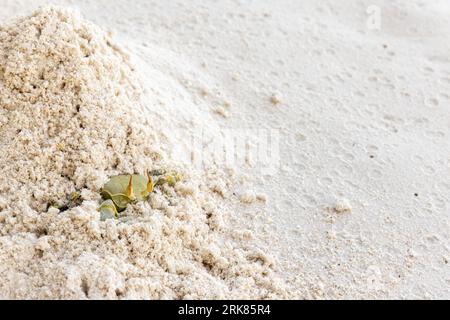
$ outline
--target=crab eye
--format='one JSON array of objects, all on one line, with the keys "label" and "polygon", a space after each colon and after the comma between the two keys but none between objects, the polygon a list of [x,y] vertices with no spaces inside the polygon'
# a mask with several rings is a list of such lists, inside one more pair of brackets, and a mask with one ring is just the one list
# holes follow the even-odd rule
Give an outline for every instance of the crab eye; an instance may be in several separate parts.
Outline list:
[{"label": "crab eye", "polygon": [[135,197],[133,187],[133,177],[131,174],[129,181],[129,183],[127,189],[127,194],[126,194],[129,199],[134,200],[135,200]]},{"label": "crab eye", "polygon": [[148,177],[147,190],[145,190],[149,193],[153,192],[154,186],[153,178],[149,175]]}]

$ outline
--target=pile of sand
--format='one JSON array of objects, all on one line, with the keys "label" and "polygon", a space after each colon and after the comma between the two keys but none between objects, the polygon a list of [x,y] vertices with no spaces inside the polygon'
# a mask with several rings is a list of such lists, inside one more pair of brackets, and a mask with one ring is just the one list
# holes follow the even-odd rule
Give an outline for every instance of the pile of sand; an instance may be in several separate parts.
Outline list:
[{"label": "pile of sand", "polygon": [[[161,119],[155,107],[147,105],[138,70],[134,70],[128,56],[99,28],[83,20],[77,13],[56,8],[45,8],[0,29],[0,296],[7,298],[271,298],[289,297],[284,283],[275,276],[274,260],[246,243],[251,235],[236,236],[227,224],[229,206],[207,181],[215,180],[227,189],[233,182],[221,172],[207,172],[198,177],[187,168],[182,169],[187,178],[173,188],[166,186],[153,193],[148,203],[141,203],[128,207],[125,219],[100,222],[98,210],[100,187],[113,175],[123,173],[143,173],[147,169],[175,166],[166,155],[168,134],[165,128],[170,119]],[[82,194],[83,201],[78,207],[65,211],[57,210],[54,205],[64,203],[68,195],[76,191]]]}]

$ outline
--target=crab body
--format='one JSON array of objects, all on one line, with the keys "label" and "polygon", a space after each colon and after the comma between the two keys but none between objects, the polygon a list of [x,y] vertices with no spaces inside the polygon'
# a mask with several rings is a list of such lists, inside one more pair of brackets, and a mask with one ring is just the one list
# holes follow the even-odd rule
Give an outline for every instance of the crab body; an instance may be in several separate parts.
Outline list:
[{"label": "crab body", "polygon": [[[120,175],[112,177],[103,187],[101,190],[101,195],[104,200],[99,209],[103,221],[107,219],[117,218],[120,212],[124,211],[129,204],[148,200],[149,196],[153,191],[155,185],[158,186],[165,184],[173,186],[183,178],[178,173],[172,172],[168,173],[164,170],[154,170],[147,173],[147,176],[137,174],[129,175]],[[156,183],[154,184],[152,176],[159,176]]]},{"label": "crab body", "polygon": [[119,212],[125,210],[128,204],[138,201],[146,201],[153,190],[153,181],[151,176],[145,177],[145,176],[134,174],[136,175],[119,175],[112,178],[105,184],[101,191],[102,198],[108,200],[112,200]]}]

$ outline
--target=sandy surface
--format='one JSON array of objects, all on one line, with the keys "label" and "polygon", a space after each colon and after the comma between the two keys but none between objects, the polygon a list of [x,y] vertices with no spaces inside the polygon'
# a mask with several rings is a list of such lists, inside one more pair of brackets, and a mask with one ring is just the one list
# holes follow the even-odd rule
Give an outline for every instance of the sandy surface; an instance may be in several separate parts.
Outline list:
[{"label": "sandy surface", "polygon": [[[172,128],[182,150],[174,153],[174,157],[189,149],[194,134],[200,131],[213,132],[210,127],[217,127],[246,136],[240,130],[247,128],[250,136],[255,136],[258,129],[273,130],[279,134],[280,158],[272,158],[276,170],[261,170],[260,164],[236,163],[236,173],[247,175],[253,186],[241,194],[242,202],[253,202],[257,194],[266,195],[267,202],[231,213],[230,224],[252,232],[255,246],[270,254],[276,262],[276,273],[303,298],[450,298],[449,240],[450,154],[448,109],[450,100],[449,19],[450,7],[446,1],[346,1],[338,4],[334,1],[220,1],[208,3],[204,1],[134,1],[132,6],[128,1],[20,1],[1,0],[0,22],[15,15],[26,13],[37,6],[49,3],[76,7],[90,20],[105,28],[116,31],[118,42],[139,56],[143,64],[162,71],[161,81],[167,81],[167,87],[177,83],[180,88],[175,97],[164,91],[162,99],[167,102],[172,99],[176,114],[199,124],[187,134],[179,128]],[[182,107],[184,99],[190,103],[197,100],[199,105],[194,114]],[[371,24],[374,10],[380,9],[380,23]]]}]

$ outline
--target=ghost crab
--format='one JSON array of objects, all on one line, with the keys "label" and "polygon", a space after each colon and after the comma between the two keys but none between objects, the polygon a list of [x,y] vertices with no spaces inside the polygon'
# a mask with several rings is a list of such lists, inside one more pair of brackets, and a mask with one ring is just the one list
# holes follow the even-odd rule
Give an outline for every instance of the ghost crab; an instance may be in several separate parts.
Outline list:
[{"label": "ghost crab", "polygon": [[[182,179],[181,175],[175,172],[168,172],[165,170],[155,170],[147,172],[146,176],[138,174],[120,175],[112,177],[103,187],[101,190],[101,194],[104,201],[101,205],[99,209],[103,221],[108,219],[117,218],[120,212],[124,211],[127,207],[130,204],[143,201],[147,201],[155,186],[160,186],[166,184],[172,187]],[[153,176],[157,176],[158,178],[155,184]]]}]

